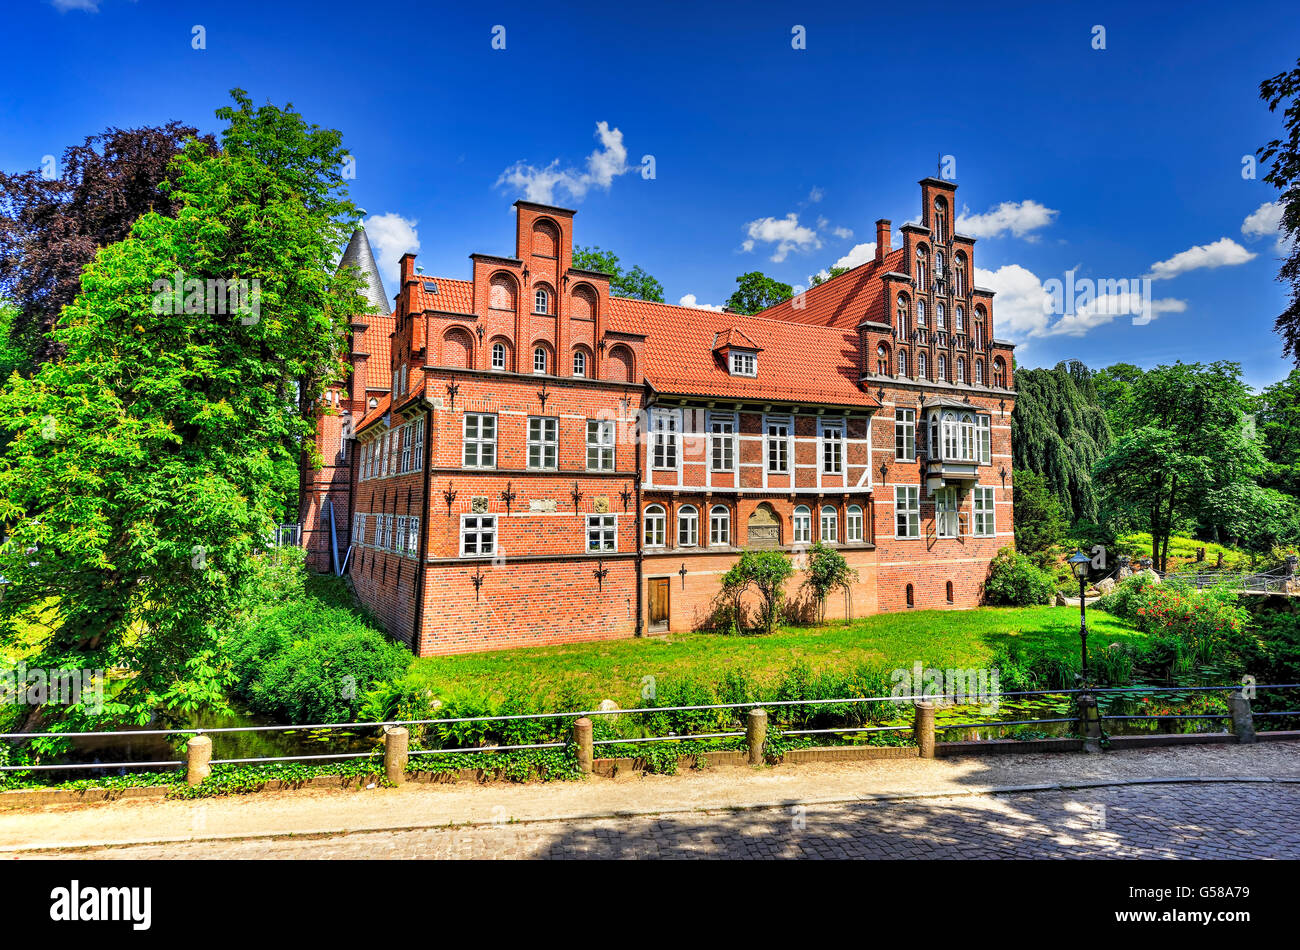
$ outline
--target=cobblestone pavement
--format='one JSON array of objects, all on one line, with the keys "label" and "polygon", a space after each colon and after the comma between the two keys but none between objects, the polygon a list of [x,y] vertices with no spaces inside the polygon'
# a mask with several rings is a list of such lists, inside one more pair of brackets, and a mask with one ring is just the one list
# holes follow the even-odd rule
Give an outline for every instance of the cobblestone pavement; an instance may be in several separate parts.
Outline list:
[{"label": "cobblestone pavement", "polygon": [[1300,786],[1239,783],[1153,785],[944,798],[896,802],[858,802],[646,817],[513,823],[411,831],[369,831],[327,837],[195,842],[28,854],[23,857],[150,858],[476,858],[1081,858],[1300,858],[1300,827],[1293,818],[1300,806]]}]

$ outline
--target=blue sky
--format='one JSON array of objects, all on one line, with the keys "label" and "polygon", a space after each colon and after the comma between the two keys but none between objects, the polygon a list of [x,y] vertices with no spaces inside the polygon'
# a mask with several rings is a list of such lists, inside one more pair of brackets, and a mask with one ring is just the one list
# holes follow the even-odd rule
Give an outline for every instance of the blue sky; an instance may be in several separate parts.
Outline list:
[{"label": "blue sky", "polygon": [[[183,119],[211,131],[230,87],[242,86],[258,101],[291,102],[312,122],[340,129],[357,162],[352,197],[371,213],[371,237],[390,275],[401,251],[417,248],[426,272],[467,278],[470,252],[513,253],[511,202],[525,194],[577,209],[575,241],[611,249],[660,278],[669,301],[721,305],[742,272],[758,269],[794,285],[839,260],[864,256],[879,216],[900,225],[919,214],[918,178],[935,174],[938,155],[953,156],[961,230],[977,235],[977,283],[993,287],[996,333],[1017,341],[1022,366],[1079,357],[1090,365],[1237,359],[1251,384],[1264,385],[1287,372],[1271,323],[1283,306],[1272,187],[1242,175],[1242,161],[1281,128],[1258,97],[1259,81],[1293,66],[1300,55],[1300,4],[1268,3],[1237,11],[1215,3],[1007,3],[994,12],[969,4],[565,4],[353,2],[165,2],[161,0],[8,0],[0,17],[8,43],[0,115],[0,169],[30,168],[95,130]],[[1129,315],[1042,313],[1043,285],[1073,269],[1078,281],[1154,276],[1155,320],[1136,326]],[[792,48],[795,26],[805,27],[806,49]],[[645,155],[654,156],[654,178],[641,174]],[[497,26],[504,27],[505,49],[492,48]],[[207,48],[194,49],[197,26]]]}]

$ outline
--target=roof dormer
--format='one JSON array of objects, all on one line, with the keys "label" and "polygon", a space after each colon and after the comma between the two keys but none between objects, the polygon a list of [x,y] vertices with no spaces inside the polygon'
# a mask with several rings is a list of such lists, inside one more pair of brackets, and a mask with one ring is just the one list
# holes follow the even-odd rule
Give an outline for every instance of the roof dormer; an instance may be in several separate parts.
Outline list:
[{"label": "roof dormer", "polygon": [[721,356],[729,374],[733,376],[757,377],[757,355],[762,349],[740,330],[733,327],[716,335],[713,347],[713,351]]}]

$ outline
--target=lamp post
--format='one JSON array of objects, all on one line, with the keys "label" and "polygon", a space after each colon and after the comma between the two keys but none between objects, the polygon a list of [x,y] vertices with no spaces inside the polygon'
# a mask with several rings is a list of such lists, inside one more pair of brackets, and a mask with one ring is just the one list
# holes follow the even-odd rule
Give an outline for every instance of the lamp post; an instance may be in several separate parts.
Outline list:
[{"label": "lamp post", "polygon": [[1086,688],[1088,683],[1087,633],[1086,624],[1086,609],[1085,594],[1091,559],[1081,551],[1077,552],[1067,560],[1072,572],[1079,581],[1080,589],[1080,626],[1082,669],[1082,685]]}]

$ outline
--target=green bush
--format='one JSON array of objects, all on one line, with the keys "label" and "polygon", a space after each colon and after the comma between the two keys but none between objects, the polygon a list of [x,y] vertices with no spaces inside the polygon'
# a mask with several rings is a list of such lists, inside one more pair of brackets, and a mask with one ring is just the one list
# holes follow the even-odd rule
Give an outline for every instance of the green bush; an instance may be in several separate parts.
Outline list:
[{"label": "green bush", "polygon": [[1009,548],[1002,548],[991,562],[984,589],[985,599],[988,604],[1008,606],[1026,606],[1049,603],[1055,592],[1055,582],[1052,575],[1036,566],[1030,558]]},{"label": "green bush", "polygon": [[286,603],[244,619],[226,639],[225,647],[235,675],[234,692],[256,711],[286,723],[356,721],[370,691],[401,676],[412,661],[410,653],[350,610],[323,606],[308,600]]}]

